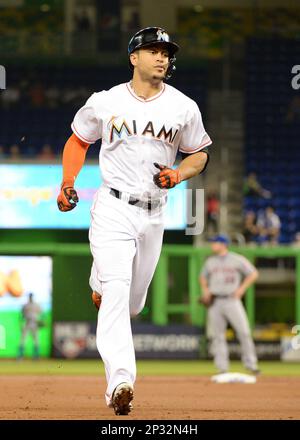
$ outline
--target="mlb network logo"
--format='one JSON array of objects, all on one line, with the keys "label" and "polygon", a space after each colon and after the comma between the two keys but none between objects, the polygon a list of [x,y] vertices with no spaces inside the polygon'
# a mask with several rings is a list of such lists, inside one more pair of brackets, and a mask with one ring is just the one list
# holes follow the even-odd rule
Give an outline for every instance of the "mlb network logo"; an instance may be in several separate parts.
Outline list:
[{"label": "mlb network logo", "polygon": [[0,65],[0,91],[2,88],[2,90],[6,89],[6,71],[4,66]]}]

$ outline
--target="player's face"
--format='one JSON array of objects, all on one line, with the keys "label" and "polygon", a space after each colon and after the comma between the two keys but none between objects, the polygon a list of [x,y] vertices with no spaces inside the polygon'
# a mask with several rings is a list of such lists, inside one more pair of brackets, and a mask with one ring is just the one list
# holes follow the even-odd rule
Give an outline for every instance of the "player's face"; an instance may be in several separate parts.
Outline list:
[{"label": "player's face", "polygon": [[139,50],[136,54],[134,64],[140,75],[144,79],[150,79],[163,80],[165,77],[169,63],[169,55],[167,50],[164,45],[154,45]]},{"label": "player's face", "polygon": [[223,244],[225,243],[217,242],[213,242],[211,245],[212,252],[215,254],[218,254],[223,252],[226,248],[227,247]]}]

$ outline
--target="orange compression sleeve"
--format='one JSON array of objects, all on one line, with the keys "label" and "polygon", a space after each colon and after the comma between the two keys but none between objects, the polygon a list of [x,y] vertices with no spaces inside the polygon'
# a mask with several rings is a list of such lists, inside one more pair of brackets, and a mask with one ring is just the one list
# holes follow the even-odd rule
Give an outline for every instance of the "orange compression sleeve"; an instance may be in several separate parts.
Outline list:
[{"label": "orange compression sleeve", "polygon": [[63,152],[63,157],[62,161],[63,167],[63,178],[62,187],[70,186],[73,187],[75,180],[81,169],[84,163],[86,154],[90,144],[84,142],[78,138],[75,134],[72,134],[66,143]]}]

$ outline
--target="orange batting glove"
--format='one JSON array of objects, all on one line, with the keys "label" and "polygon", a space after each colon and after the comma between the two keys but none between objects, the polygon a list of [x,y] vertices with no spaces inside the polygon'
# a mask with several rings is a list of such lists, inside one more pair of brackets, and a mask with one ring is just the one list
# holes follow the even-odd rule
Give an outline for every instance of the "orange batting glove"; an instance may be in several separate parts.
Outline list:
[{"label": "orange batting glove", "polygon": [[159,172],[153,176],[154,183],[160,188],[165,189],[173,188],[175,185],[179,184],[182,180],[180,172],[178,168],[174,170],[174,169],[169,168],[166,166],[156,163],[153,165],[161,171]]},{"label": "orange batting glove", "polygon": [[57,200],[57,204],[60,211],[65,212],[74,209],[79,201],[79,199],[76,191],[70,182],[63,182],[60,193],[58,196]]}]

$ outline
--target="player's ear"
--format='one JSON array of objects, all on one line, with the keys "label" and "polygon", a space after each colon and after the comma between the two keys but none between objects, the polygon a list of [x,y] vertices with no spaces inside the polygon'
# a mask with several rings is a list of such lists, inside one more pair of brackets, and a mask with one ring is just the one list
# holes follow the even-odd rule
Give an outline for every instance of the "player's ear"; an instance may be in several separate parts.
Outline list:
[{"label": "player's ear", "polygon": [[135,66],[137,65],[138,57],[138,51],[136,51],[130,54],[130,60],[132,65]]}]

